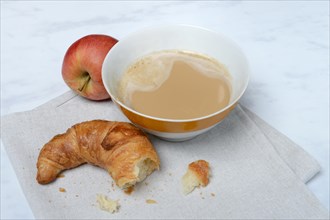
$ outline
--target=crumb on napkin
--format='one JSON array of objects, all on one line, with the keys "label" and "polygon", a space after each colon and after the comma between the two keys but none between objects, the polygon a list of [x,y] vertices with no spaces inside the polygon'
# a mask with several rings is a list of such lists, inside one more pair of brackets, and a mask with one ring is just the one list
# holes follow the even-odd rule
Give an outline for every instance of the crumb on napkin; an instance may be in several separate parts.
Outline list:
[{"label": "crumb on napkin", "polygon": [[208,184],[209,180],[209,175],[210,171],[208,162],[204,160],[198,160],[189,164],[188,169],[186,173],[182,178],[182,189],[184,194],[186,195],[193,191],[196,187],[202,186],[204,187]]},{"label": "crumb on napkin", "polygon": [[124,191],[125,194],[130,195],[131,195],[134,190],[134,186],[129,186],[131,187],[126,188]]},{"label": "crumb on napkin", "polygon": [[99,205],[99,208],[102,210],[112,213],[118,212],[119,205],[118,200],[115,201],[110,199],[103,195],[97,195],[97,201]]},{"label": "crumb on napkin", "polygon": [[151,204],[156,204],[157,202],[157,201],[150,199],[146,199],[146,203]]}]

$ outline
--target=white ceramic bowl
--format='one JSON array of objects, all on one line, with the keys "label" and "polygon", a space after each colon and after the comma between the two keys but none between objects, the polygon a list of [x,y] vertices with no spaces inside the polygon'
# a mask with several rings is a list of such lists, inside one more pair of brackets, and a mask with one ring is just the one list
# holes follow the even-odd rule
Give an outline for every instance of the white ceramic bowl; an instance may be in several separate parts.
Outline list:
[{"label": "white ceramic bowl", "polygon": [[[134,124],[147,132],[167,140],[176,141],[187,140],[207,131],[222,121],[234,108],[248,86],[249,70],[247,59],[239,47],[233,41],[218,33],[200,27],[185,25],[166,25],[146,28],[131,34],[118,42],[108,53],[104,61],[102,69],[102,77],[104,85],[113,100],[127,118]],[[166,119],[149,116],[138,112],[121,102],[118,98],[117,91],[120,80],[127,67],[139,58],[152,52],[162,50],[186,50],[207,55],[216,59],[225,64],[232,77],[232,91],[230,103],[225,108],[206,116],[198,118],[179,120]]]}]

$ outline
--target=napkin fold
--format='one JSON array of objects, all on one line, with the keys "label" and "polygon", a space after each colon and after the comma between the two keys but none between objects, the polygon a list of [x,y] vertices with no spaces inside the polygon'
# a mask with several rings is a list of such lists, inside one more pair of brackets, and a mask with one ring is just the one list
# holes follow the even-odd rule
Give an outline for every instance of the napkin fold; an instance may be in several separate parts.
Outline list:
[{"label": "napkin fold", "polygon": [[[113,188],[111,178],[106,171],[94,166],[85,165],[64,172],[65,177],[47,185],[39,185],[35,179],[37,158],[41,147],[55,135],[64,132],[75,123],[88,120],[100,119],[128,121],[112,102],[91,102],[69,92],[31,111],[16,113],[2,117],[2,140],[26,197],[36,218],[47,219],[88,219],[131,218],[193,218],[204,219],[209,218],[226,219],[230,218],[243,219],[289,219],[324,219],[329,217],[328,212],[308,189],[304,183],[312,178],[320,169],[318,163],[301,148],[244,107],[239,106],[220,124],[208,132],[188,141],[176,143],[164,141],[152,136],[150,138],[161,158],[161,170],[155,172],[142,183],[138,184],[131,196],[125,194],[115,186]],[[204,188],[198,188],[186,197],[181,193],[180,180],[189,163],[198,159],[209,160],[212,172],[209,185]],[[121,206],[118,213],[112,214],[102,211],[97,207],[96,194],[103,194],[120,202]],[[156,200],[156,204],[145,203],[147,199]],[[65,188],[67,192],[59,192],[60,187]]]}]

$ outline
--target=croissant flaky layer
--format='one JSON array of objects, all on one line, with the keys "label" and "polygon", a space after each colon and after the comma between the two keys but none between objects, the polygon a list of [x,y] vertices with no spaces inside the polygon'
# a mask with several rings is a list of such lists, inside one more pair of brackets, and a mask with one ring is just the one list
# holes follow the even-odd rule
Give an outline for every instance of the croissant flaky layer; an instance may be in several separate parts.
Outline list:
[{"label": "croissant flaky layer", "polygon": [[37,163],[38,170],[36,179],[41,184],[46,184],[55,180],[58,175],[64,170],[73,168],[85,163],[96,165],[107,170],[119,187],[124,188],[131,186],[144,179],[156,169],[159,169],[160,162],[156,152],[151,143],[143,132],[132,124],[124,122],[117,122],[101,120],[94,120],[77,124],[68,129],[66,133],[54,136],[49,142],[44,145],[40,152]]}]

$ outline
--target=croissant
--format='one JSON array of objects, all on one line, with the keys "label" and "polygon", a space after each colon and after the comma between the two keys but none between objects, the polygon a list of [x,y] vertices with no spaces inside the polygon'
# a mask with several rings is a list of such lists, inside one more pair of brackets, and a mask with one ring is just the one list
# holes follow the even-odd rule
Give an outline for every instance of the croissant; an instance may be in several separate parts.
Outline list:
[{"label": "croissant", "polygon": [[77,124],[68,129],[66,133],[54,136],[49,142],[44,145],[40,152],[37,163],[37,181],[41,184],[46,184],[55,180],[62,171],[73,168],[85,163],[96,165],[107,170],[119,187],[123,189],[134,185],[138,182],[142,181],[156,169],[159,169],[160,162],[158,156],[151,143],[143,132],[132,124],[124,122],[116,122],[101,120],[94,120]]}]

